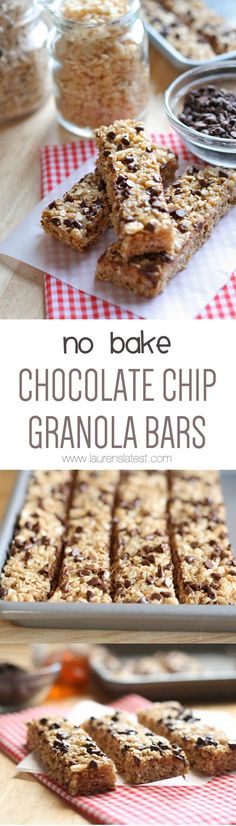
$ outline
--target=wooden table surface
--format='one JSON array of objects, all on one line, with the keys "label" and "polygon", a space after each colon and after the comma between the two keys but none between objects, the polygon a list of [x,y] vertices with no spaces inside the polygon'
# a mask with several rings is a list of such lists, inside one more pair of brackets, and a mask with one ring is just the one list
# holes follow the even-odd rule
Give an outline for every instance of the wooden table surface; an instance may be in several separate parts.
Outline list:
[{"label": "wooden table surface", "polygon": [[[62,799],[41,784],[31,775],[17,775],[14,763],[4,755],[0,753],[0,777],[5,779],[0,784],[0,825],[5,826],[24,826],[29,824],[29,826],[59,824],[69,825],[88,822],[83,816],[76,812]],[[9,645],[7,652],[7,660],[28,667],[30,662],[30,651],[27,646]],[[228,704],[215,704],[210,706],[211,710],[226,711],[236,717],[236,705]],[[82,698],[77,696],[69,700],[63,701],[63,708],[71,706]],[[5,646],[0,646],[0,659],[4,658],[5,654],[4,650]],[[195,707],[204,708],[203,704]]]},{"label": "wooden table surface", "polygon": [[[75,137],[60,127],[56,121],[54,102],[51,98],[43,109],[29,117],[10,126],[0,129],[1,200],[0,217],[0,241],[21,221],[40,199],[40,180],[39,147],[49,143],[63,143],[73,141]],[[44,298],[42,273],[13,259],[0,256],[0,318],[44,318]],[[151,48],[151,93],[146,125],[152,129],[160,131],[169,131],[170,127],[164,112],[162,97],[164,91],[175,76],[175,71],[168,62]]]}]

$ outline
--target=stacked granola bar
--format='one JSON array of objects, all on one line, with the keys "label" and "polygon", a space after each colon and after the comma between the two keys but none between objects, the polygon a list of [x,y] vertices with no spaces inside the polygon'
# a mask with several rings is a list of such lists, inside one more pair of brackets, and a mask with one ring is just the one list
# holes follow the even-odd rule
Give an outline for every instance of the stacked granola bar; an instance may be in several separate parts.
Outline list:
[{"label": "stacked granola bar", "polygon": [[216,471],[96,471],[36,471],[30,479],[25,503],[19,518],[0,580],[0,600],[25,602],[37,601],[98,603],[199,604],[236,605],[236,563],[229,539],[219,477]]},{"label": "stacked granola bar", "polygon": [[[154,144],[146,134],[143,123],[122,120],[96,130],[96,138],[99,154],[95,171],[86,176],[61,198],[51,202],[42,215],[42,225],[45,231],[69,246],[82,250],[98,240],[112,223],[118,240],[104,251],[97,263],[96,276],[99,280],[109,282],[147,298],[152,298],[162,292],[170,280],[185,267],[193,255],[210,236],[215,225],[231,208],[236,202],[236,175],[234,171],[213,167],[202,168],[195,164],[190,165],[178,179],[174,181],[177,165],[177,158],[172,152]],[[170,15],[173,13],[162,9],[162,15]],[[188,41],[191,48],[191,37]]]},{"label": "stacked granola bar", "polygon": [[[52,201],[42,213],[41,223],[46,232],[65,244],[82,250],[97,241],[114,220],[122,238],[123,248],[127,255],[133,247],[134,234],[136,242],[142,250],[146,248],[158,249],[167,248],[173,250],[174,228],[165,203],[163,186],[173,180],[177,167],[177,158],[170,150],[157,146],[151,142],[145,131],[142,123],[129,121],[120,121],[109,127],[100,129],[97,138],[99,150],[99,157],[95,172],[87,175],[76,184],[60,199]],[[131,226],[126,208],[136,210],[136,189],[139,188],[139,200],[142,206],[143,222],[133,221]],[[113,173],[108,196],[107,178],[103,173],[110,168],[108,157],[113,159]],[[129,180],[126,187],[124,175],[129,171]],[[135,175],[139,171],[138,188]],[[132,183],[135,190],[135,199],[132,193]],[[129,198],[126,198],[125,190],[129,191]],[[115,188],[115,205],[113,194]]]},{"label": "stacked granola bar", "polygon": [[193,255],[211,235],[214,226],[230,209],[236,202],[236,174],[229,170],[207,167],[203,169],[193,163],[185,170],[184,174],[165,190],[165,199],[174,229],[174,247],[171,254],[166,251],[152,251],[141,254],[137,251],[134,236],[132,253],[125,265],[120,243],[114,244],[106,250],[100,258],[97,265],[97,277],[103,281],[109,281],[145,297],[153,297],[162,292],[170,280],[179,272],[184,269]]}]

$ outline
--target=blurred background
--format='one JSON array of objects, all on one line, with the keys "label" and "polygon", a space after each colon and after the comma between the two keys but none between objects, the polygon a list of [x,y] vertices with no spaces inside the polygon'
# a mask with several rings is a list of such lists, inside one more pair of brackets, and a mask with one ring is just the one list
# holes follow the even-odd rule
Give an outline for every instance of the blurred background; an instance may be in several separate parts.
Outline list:
[{"label": "blurred background", "polygon": [[130,693],[136,693],[152,700],[176,699],[186,704],[206,704],[232,702],[236,695],[236,645],[185,645],[178,647],[167,645],[85,645],[72,644],[68,645],[45,644],[19,645],[0,646],[0,712],[13,711],[44,702],[71,703],[88,697],[105,703]]}]

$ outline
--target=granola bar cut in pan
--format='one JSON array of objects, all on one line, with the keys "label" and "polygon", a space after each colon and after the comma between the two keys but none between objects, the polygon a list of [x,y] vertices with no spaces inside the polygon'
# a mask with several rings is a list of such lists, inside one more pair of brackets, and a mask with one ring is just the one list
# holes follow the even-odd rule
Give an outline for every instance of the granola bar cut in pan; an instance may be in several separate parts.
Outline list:
[{"label": "granola bar cut in pan", "polygon": [[60,572],[58,585],[51,599],[55,602],[61,601],[74,602],[81,601],[86,602],[107,603],[111,602],[110,589],[110,542],[112,522],[112,513],[115,491],[119,475],[117,471],[81,471],[77,474],[72,504],[69,512],[64,553]]},{"label": "granola bar cut in pan", "polygon": [[215,53],[219,54],[235,50],[236,48],[236,29],[227,22],[223,17],[219,15],[202,0],[191,0],[191,4],[188,0],[162,0],[162,5],[168,10],[174,13],[178,19],[188,26],[191,33],[195,32],[209,43]]},{"label": "granola bar cut in pan", "polygon": [[210,236],[215,225],[232,207],[236,202],[236,175],[234,171],[211,167],[200,168],[196,165],[190,165],[185,171],[183,175],[166,190],[165,197],[175,228],[174,254],[170,255],[163,252],[146,254],[137,256],[134,248],[129,261],[124,260],[122,254],[122,248],[120,244],[114,244],[105,251],[98,261],[96,274],[98,279],[102,281],[108,281],[144,297],[154,297],[163,291],[165,287],[174,276],[185,268],[195,252],[199,250],[203,244]]},{"label": "granola bar cut in pan", "polygon": [[56,718],[42,718],[28,723],[27,745],[29,749],[34,749],[47,767],[49,776],[68,790],[71,795],[88,794],[94,794],[114,788],[116,781],[116,770],[112,761],[108,758],[85,732],[83,728],[70,724],[67,720]]},{"label": "granola bar cut in pan", "polygon": [[136,473],[131,471],[123,474],[117,491],[114,518],[112,560],[112,566],[111,573],[113,598],[115,602],[138,603],[177,603],[173,579],[173,569],[168,532],[168,521],[167,504],[168,498],[167,475],[161,472],[140,471]]},{"label": "granola bar cut in pan", "polygon": [[138,720],[157,734],[164,736],[184,750],[188,759],[190,766],[200,773],[210,775],[218,775],[236,770],[236,740],[232,740],[222,732],[202,722],[198,715],[190,709],[184,707],[177,702],[171,702],[155,703],[143,709],[138,712]]},{"label": "granola bar cut in pan", "polygon": [[181,20],[177,16],[175,13],[168,11],[159,3],[154,0],[142,0],[142,4],[147,22],[174,48],[187,58],[198,61],[205,61],[215,57],[214,51],[209,42],[204,41],[202,35],[197,31],[193,30]]},{"label": "granola bar cut in pan", "polygon": [[219,478],[217,472],[213,471],[190,472],[180,471],[173,471],[170,476],[171,484],[171,490],[169,504],[171,546],[175,573],[175,582],[177,592],[180,602],[195,604],[213,604],[224,605],[236,603],[236,563],[229,540],[225,510]]},{"label": "granola bar cut in pan", "polygon": [[184,774],[188,771],[188,761],[183,751],[177,746],[173,745],[165,738],[157,736],[143,726],[136,723],[126,714],[117,711],[113,714],[97,719],[92,717],[83,724],[84,728],[97,743],[115,763],[117,769],[127,782],[134,784],[150,783],[159,780]]},{"label": "granola bar cut in pan", "polygon": [[35,471],[30,480],[25,502],[19,518],[14,537],[10,546],[9,553],[0,582],[0,597],[8,601],[44,601],[48,599],[56,579],[60,563],[65,528],[65,524],[71,496],[72,482],[72,471],[60,471]]},{"label": "granola bar cut in pan", "polygon": [[106,183],[108,197],[112,206],[112,219],[121,247],[122,256],[126,259],[133,254],[162,250],[171,253],[174,247],[174,226],[166,205],[161,170],[161,166],[158,150],[150,141],[144,130],[144,124],[128,121],[115,121],[111,126],[98,128],[96,136],[99,153],[99,170]]}]

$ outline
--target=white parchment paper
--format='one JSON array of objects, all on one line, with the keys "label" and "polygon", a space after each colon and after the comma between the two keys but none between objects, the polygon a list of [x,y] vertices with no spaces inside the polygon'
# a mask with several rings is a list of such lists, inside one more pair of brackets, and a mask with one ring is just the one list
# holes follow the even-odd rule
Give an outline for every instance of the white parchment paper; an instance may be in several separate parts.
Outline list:
[{"label": "white parchment paper", "polygon": [[46,234],[40,226],[41,209],[50,202],[61,196],[78,180],[94,168],[94,160],[90,159],[61,184],[42,200],[32,211],[8,236],[0,245],[0,252],[52,275],[76,289],[105,300],[144,318],[173,319],[191,319],[197,315],[227,281],[236,267],[236,208],[232,209],[228,215],[216,226],[210,239],[193,258],[185,270],[177,275],[161,295],[149,300],[137,297],[125,290],[95,280],[96,261],[109,244],[114,240],[113,230],[109,230],[98,242],[84,253],[80,253],[60,243]]}]

